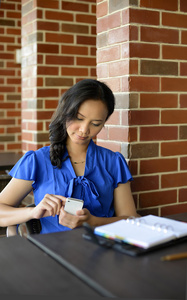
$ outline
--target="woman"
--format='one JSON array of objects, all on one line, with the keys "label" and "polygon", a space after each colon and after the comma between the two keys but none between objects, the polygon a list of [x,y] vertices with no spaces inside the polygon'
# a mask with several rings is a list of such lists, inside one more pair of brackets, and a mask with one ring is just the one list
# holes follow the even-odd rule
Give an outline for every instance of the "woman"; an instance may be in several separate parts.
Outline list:
[{"label": "woman", "polygon": [[[115,101],[113,93],[104,83],[90,79],[86,79],[77,83],[66,92],[61,99],[50,125],[50,139],[51,145],[42,148],[36,151],[29,151],[20,159],[10,172],[10,174],[13,178],[0,195],[0,226],[4,227],[21,223],[33,219],[40,219],[42,227],[41,233],[45,233],[68,230],[81,226],[84,222],[90,223],[91,227],[113,222],[117,220],[131,216],[137,216],[135,207],[130,187],[131,175],[125,160],[119,152],[115,153],[105,148],[95,145],[92,139],[100,132],[109,116],[113,113]],[[82,210],[77,211],[76,215],[72,215],[63,210],[67,196],[84,200],[84,206]],[[19,207],[22,199],[33,190],[36,207]]]}]

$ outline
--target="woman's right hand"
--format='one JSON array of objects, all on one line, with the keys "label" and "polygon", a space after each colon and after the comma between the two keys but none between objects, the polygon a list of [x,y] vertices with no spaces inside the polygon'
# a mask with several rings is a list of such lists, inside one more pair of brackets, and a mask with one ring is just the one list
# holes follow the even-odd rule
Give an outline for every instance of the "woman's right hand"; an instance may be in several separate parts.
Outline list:
[{"label": "woman's right hand", "polygon": [[46,194],[42,200],[32,211],[32,218],[37,219],[39,219],[43,217],[59,215],[61,207],[64,207],[66,199],[66,197],[60,195]]}]

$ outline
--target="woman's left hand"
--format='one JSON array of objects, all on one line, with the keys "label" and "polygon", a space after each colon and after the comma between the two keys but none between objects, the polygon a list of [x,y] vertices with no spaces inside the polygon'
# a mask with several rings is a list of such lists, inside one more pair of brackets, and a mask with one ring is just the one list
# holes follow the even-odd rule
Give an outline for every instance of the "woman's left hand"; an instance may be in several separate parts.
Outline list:
[{"label": "woman's left hand", "polygon": [[84,222],[88,222],[91,218],[92,216],[89,211],[88,209],[84,208],[82,210],[78,210],[76,214],[77,215],[72,215],[66,212],[63,207],[62,207],[60,211],[59,218],[59,223],[64,226],[68,227],[72,229],[82,226],[82,225]]}]

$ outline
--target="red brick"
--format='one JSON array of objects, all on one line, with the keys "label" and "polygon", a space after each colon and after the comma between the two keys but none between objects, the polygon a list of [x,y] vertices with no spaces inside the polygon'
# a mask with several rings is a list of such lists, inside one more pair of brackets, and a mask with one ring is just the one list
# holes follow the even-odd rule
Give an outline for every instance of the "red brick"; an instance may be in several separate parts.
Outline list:
[{"label": "red brick", "polygon": [[129,56],[130,51],[129,50],[129,45],[130,47],[129,43],[125,43],[121,45],[121,57],[124,58],[128,58],[129,60],[130,54]]},{"label": "red brick", "polygon": [[159,17],[160,19],[159,13],[158,11],[154,11],[148,10],[138,9],[130,8],[130,22],[133,23],[137,23],[151,25],[159,25]]},{"label": "red brick", "polygon": [[179,124],[183,123],[186,124],[187,116],[187,110],[166,110],[161,112],[161,120],[162,124]]},{"label": "red brick", "polygon": [[137,175],[138,169],[138,162],[134,160],[130,160],[128,166],[129,164],[129,168],[132,175],[133,176]]},{"label": "red brick", "polygon": [[64,21],[73,21],[73,14],[71,13],[62,12],[54,11],[56,12],[52,11],[46,11],[45,14],[45,18],[48,20],[53,20],[57,21],[55,20]]},{"label": "red brick", "polygon": [[164,156],[173,156],[186,155],[187,143],[186,141],[177,141],[175,142],[168,142],[164,143],[164,141],[161,145],[161,155]]},{"label": "red brick", "polygon": [[0,86],[0,93],[8,93],[15,92],[15,87],[13,86],[14,87],[4,86]]},{"label": "red brick", "polygon": [[180,63],[180,75],[183,76],[187,76],[187,63]]},{"label": "red brick", "polygon": [[187,4],[186,0],[180,0],[180,11],[187,12]]},{"label": "red brick", "polygon": [[52,67],[43,66],[39,66],[38,65],[37,70],[38,75],[47,75],[45,74],[50,75],[58,75],[59,73],[59,69],[58,67],[50,66]]},{"label": "red brick", "polygon": [[52,89],[48,89],[44,88],[46,89],[38,89],[37,92],[37,96],[42,98],[44,97],[48,97],[46,98],[51,97],[49,98],[54,97],[58,97],[59,95],[59,91],[58,89],[54,89],[50,88]]},{"label": "red brick", "polygon": [[129,112],[129,124],[132,125],[147,125],[158,124],[159,122],[159,111],[155,110],[157,111],[151,110],[153,111],[147,110],[133,110]]},{"label": "red brick", "polygon": [[7,80],[7,84],[10,84],[15,85],[13,84],[17,85],[21,85],[21,78],[8,78]]},{"label": "red brick", "polygon": [[28,132],[22,132],[22,140],[32,141],[33,139],[33,134]]},{"label": "red brick", "polygon": [[174,108],[178,107],[178,95],[176,94],[166,94],[158,93],[154,94],[154,93],[149,94],[145,94],[141,93],[140,96],[140,107],[145,108]]},{"label": "red brick", "polygon": [[4,36],[1,35],[0,37],[1,43],[10,43],[14,44],[15,42],[15,38],[14,37],[10,37]]},{"label": "red brick", "polygon": [[78,63],[75,63],[79,66],[96,66],[96,58],[82,57],[77,57],[76,62]]},{"label": "red brick", "polygon": [[[128,126],[129,124],[129,111],[127,110],[121,110],[121,124],[125,126]],[[119,122],[120,120],[120,115],[119,117]]]},{"label": "red brick", "polygon": [[110,27],[109,26],[108,16],[104,17],[100,19],[97,20],[97,33],[103,32],[107,31]]},{"label": "red brick", "polygon": [[109,127],[109,140],[113,141],[128,142],[128,127]]},{"label": "red brick", "polygon": [[177,171],[178,166],[178,162],[177,158],[172,158],[174,159],[157,159],[141,160],[140,163],[140,173],[142,174],[157,173],[166,172]]},{"label": "red brick", "polygon": [[187,60],[187,47],[181,46],[179,46],[163,45],[162,49],[163,49],[162,51],[163,55],[163,59],[167,59],[180,60]]},{"label": "red brick", "polygon": [[174,126],[160,126],[156,127],[141,127],[140,130],[140,141],[150,141],[167,140],[174,140],[178,138],[178,127]]},{"label": "red brick", "polygon": [[37,52],[40,53],[54,53],[58,54],[59,52],[59,45],[49,44],[44,43],[46,44],[39,44],[38,42],[37,47]]},{"label": "red brick", "polygon": [[8,3],[2,2],[1,3],[1,9],[7,10],[11,10],[15,11],[15,4]]},{"label": "red brick", "polygon": [[119,110],[115,110],[111,116],[109,118],[106,123],[106,125],[120,125],[120,112]]},{"label": "red brick", "polygon": [[129,73],[129,61],[125,60],[119,60],[121,61],[113,62],[109,63],[109,76],[112,77],[128,75]]},{"label": "red brick", "polygon": [[187,44],[187,31],[182,31],[181,34],[181,43],[183,44]]},{"label": "red brick", "polygon": [[117,92],[121,92],[120,79],[118,78],[113,78],[111,79],[105,79],[105,82],[110,88],[114,93]]},{"label": "red brick", "polygon": [[138,32],[138,28],[139,27],[135,26],[130,25],[129,28],[129,39],[130,41],[134,41],[138,40],[139,36],[138,38],[139,35]]},{"label": "red brick", "polygon": [[12,144],[8,144],[7,146],[7,150],[20,150],[21,148],[21,143],[14,143]]},{"label": "red brick", "polygon": [[57,22],[52,22],[46,21],[48,22],[44,21],[38,21],[37,24],[38,30],[42,30],[53,31],[59,31],[59,25],[61,25]]},{"label": "red brick", "polygon": [[185,187],[184,189],[180,189],[179,192],[179,202],[186,202],[187,196],[187,190]]},{"label": "red brick", "polygon": [[97,136],[98,139],[104,140],[108,140],[108,127],[104,127]]},{"label": "red brick", "polygon": [[73,54],[77,55],[75,54],[82,55],[88,55],[88,47],[86,46],[72,46],[62,45],[61,48],[61,53],[64,54]]},{"label": "red brick", "polygon": [[120,47],[118,46],[114,46],[103,50],[98,50],[97,57],[98,63],[105,62],[113,60],[118,60],[120,57]]},{"label": "red brick", "polygon": [[138,129],[136,128],[129,128],[129,142],[133,142],[137,141],[138,133],[137,134]]},{"label": "red brick", "polygon": [[46,64],[51,65],[73,65],[74,63],[74,57],[64,56],[60,56],[46,55]]},{"label": "red brick", "polygon": [[[7,34],[12,35],[17,35],[21,36],[21,27],[20,29],[18,28],[7,28]],[[20,46],[19,47],[20,49]]]},{"label": "red brick", "polygon": [[38,120],[42,120],[42,121],[46,119],[51,119],[51,117],[54,111],[53,110],[51,111],[39,111],[35,112],[36,118]]},{"label": "red brick", "polygon": [[61,8],[59,6],[59,1],[52,0],[54,1],[48,0],[44,0],[46,1],[41,0],[37,0],[37,7],[45,8],[49,9],[49,8],[53,9],[57,9]]},{"label": "red brick", "polygon": [[147,27],[143,27],[142,25],[141,30],[141,41],[149,42],[166,43],[172,43],[170,44],[178,43],[179,41],[179,34],[178,30],[167,29],[163,28]]},{"label": "red brick", "polygon": [[105,1],[101,3],[98,3],[97,8],[97,18],[103,17],[103,16],[107,15],[108,11],[108,1]]},{"label": "red brick", "polygon": [[165,26],[177,27],[177,28],[181,27],[182,28],[187,28],[187,16],[182,14],[174,13],[169,13],[163,12],[162,15],[162,24]]},{"label": "red brick", "polygon": [[107,63],[103,64],[105,63],[101,64],[100,64],[96,66],[97,68],[97,75],[99,79],[108,77],[108,65]]},{"label": "red brick", "polygon": [[135,59],[129,61],[129,74],[132,74],[137,75],[138,73],[139,68],[138,65],[138,60],[133,60]]},{"label": "red brick", "polygon": [[180,97],[180,107],[183,108],[187,108],[187,95],[185,94],[181,94]]},{"label": "red brick", "polygon": [[73,35],[68,34],[50,33],[47,32],[46,35],[46,42],[61,43],[62,43],[63,40],[63,43],[73,43]]},{"label": "red brick", "polygon": [[165,205],[168,204],[175,203],[177,198],[177,191],[175,190],[169,190],[167,191],[159,191],[155,192],[141,193],[139,197],[139,204],[140,208],[144,208],[148,207]]},{"label": "red brick", "polygon": [[114,28],[122,26],[121,25],[121,12],[117,12],[115,13],[114,13],[110,15],[108,15],[108,20],[109,28],[107,29],[111,29],[110,30]]},{"label": "red brick", "polygon": [[75,12],[79,11],[83,12],[87,12],[89,11],[89,7],[88,4],[76,3],[72,2],[62,1],[62,10],[65,11],[63,10],[75,11]]},{"label": "red brick", "polygon": [[162,78],[161,81],[161,91],[172,91],[176,92],[174,91],[182,92],[187,91],[187,79],[185,78],[180,78],[173,77],[169,78]]},{"label": "red brick", "polygon": [[34,119],[34,116],[33,111],[22,110],[22,119],[25,120],[23,119],[29,120],[30,118],[30,120]]},{"label": "red brick", "polygon": [[96,16],[94,15],[76,14],[76,21],[80,23],[92,24],[96,24]]},{"label": "red brick", "polygon": [[180,160],[180,170],[187,170],[187,157],[181,157]]},{"label": "red brick", "polygon": [[0,125],[14,125],[15,123],[15,119],[0,119]]},{"label": "red brick", "polygon": [[131,184],[132,191],[133,193],[136,192],[144,191],[157,190],[159,189],[159,176],[154,176],[154,175],[152,176],[144,176],[134,177],[134,179]]},{"label": "red brick", "polygon": [[175,187],[186,186],[187,178],[187,173],[183,172],[184,173],[180,172],[182,173],[175,173],[171,174],[161,175],[161,187],[164,188],[171,188]]},{"label": "red brick", "polygon": [[0,76],[15,76],[15,70],[1,69],[0,70]]},{"label": "red brick", "polygon": [[128,76],[123,76],[121,80],[121,92],[129,92],[129,80]]},{"label": "red brick", "polygon": [[7,111],[7,117],[21,117],[21,111],[20,110],[18,111]]},{"label": "red brick", "polygon": [[43,131],[44,130],[43,126],[43,122],[28,122],[27,126],[28,124],[28,130],[33,131]]},{"label": "red brick", "polygon": [[158,9],[162,10],[160,9],[166,10],[177,11],[178,9],[178,0],[167,1],[159,0],[140,0],[140,7],[145,7],[153,9]]},{"label": "red brick", "polygon": [[0,102],[0,109],[15,109],[15,103],[14,103]]},{"label": "red brick", "polygon": [[124,27],[119,28],[111,30],[110,32],[109,30],[108,37],[108,44],[110,45],[118,43],[125,42],[129,40],[129,28],[128,26],[124,26]]},{"label": "red brick", "polygon": [[76,68],[66,67],[62,67],[61,70],[61,75],[64,76],[83,76],[87,77],[88,75],[88,68],[81,68],[83,67]]},{"label": "red brick", "polygon": [[135,57],[146,58],[159,58],[160,52],[160,46],[155,44],[137,43],[130,43],[130,56],[131,58]]},{"label": "red brick", "polygon": [[130,9],[128,8],[122,11],[122,24],[125,25],[129,24],[129,19],[130,21],[129,17],[130,19]]},{"label": "red brick", "polygon": [[129,83],[130,91],[139,91],[146,92],[144,91],[150,92],[150,91],[154,92],[158,92],[159,90],[159,78],[154,77],[150,77],[132,76],[131,75]]},{"label": "red brick", "polygon": [[93,36],[77,36],[77,44],[86,45],[94,45],[92,46],[96,45],[96,38]]}]

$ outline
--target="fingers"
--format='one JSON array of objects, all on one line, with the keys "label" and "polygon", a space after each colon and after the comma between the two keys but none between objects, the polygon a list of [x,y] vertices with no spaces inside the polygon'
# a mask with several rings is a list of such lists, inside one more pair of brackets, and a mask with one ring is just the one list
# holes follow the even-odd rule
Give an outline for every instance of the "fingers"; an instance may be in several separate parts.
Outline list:
[{"label": "fingers", "polygon": [[62,225],[70,228],[73,229],[77,227],[82,226],[83,222],[87,222],[90,215],[89,211],[86,209],[84,209],[77,211],[76,215],[72,215],[63,210],[63,206],[60,211],[59,219],[59,223]]},{"label": "fingers", "polygon": [[35,217],[38,218],[49,216],[52,216],[59,215],[61,207],[64,205],[66,198],[60,195],[46,194],[40,203],[36,206],[35,211]]}]

